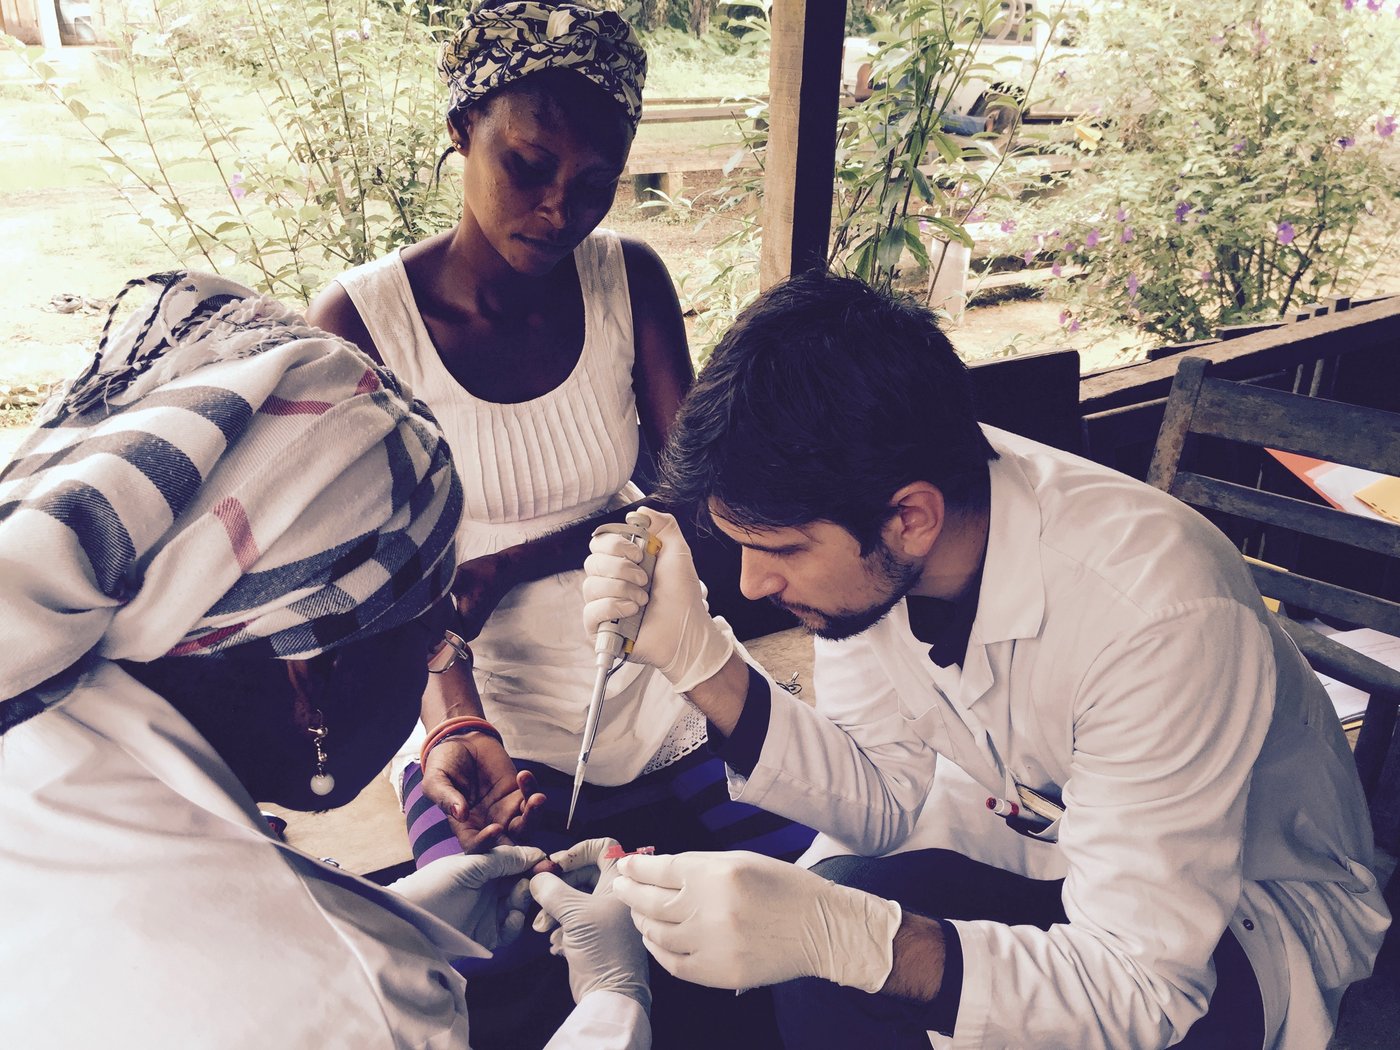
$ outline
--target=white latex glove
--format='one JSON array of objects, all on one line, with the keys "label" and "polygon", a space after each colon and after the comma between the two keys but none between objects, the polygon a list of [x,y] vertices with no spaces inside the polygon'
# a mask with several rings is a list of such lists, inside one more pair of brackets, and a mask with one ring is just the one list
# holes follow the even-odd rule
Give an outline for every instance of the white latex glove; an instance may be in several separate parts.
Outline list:
[{"label": "white latex glove", "polygon": [[[611,848],[620,847],[617,840],[609,837],[599,837],[581,841],[566,849],[550,854],[549,859],[559,867],[558,875],[569,886],[589,893],[597,888],[603,876],[603,867],[607,870],[607,882],[611,883],[615,870],[616,859],[604,861],[601,856]],[[547,911],[541,910],[534,918],[532,926],[537,933],[548,933],[557,928],[560,923]]]},{"label": "white latex glove", "polygon": [[630,996],[649,1012],[651,1000],[646,953],[627,907],[611,892],[617,861],[602,859],[603,850],[617,842],[611,839],[593,839],[555,856],[556,862],[569,853],[576,873],[590,867],[597,870],[597,887],[590,893],[572,886],[553,873],[536,874],[529,882],[530,891],[545,913],[559,924],[551,935],[551,953],[562,956],[568,961],[571,990],[576,1003],[592,992],[606,990]]},{"label": "white latex glove", "polygon": [[640,510],[651,518],[650,530],[663,546],[658,556],[648,597],[646,574],[640,569],[641,549],[616,532],[596,535],[590,543],[591,554],[584,563],[584,624],[590,638],[595,637],[599,624],[632,615],[643,605],[648,606],[630,659],[656,667],[678,692],[684,693],[718,673],[735,649],[732,642],[716,625],[708,612],[703,585],[697,576],[690,550],[673,516],[643,506]]},{"label": "white latex glove", "polygon": [[693,983],[719,988],[742,989],[780,983],[801,977],[818,977],[874,994],[884,985],[893,964],[892,943],[903,916],[898,903],[828,881],[800,867],[754,853],[736,851],[622,858],[612,891],[630,907],[646,948],[671,974]]},{"label": "white latex glove", "polygon": [[527,880],[513,877],[521,875],[547,856],[536,847],[500,846],[484,854],[443,857],[389,885],[390,889],[464,933],[490,951],[513,942],[524,929],[529,894]]}]

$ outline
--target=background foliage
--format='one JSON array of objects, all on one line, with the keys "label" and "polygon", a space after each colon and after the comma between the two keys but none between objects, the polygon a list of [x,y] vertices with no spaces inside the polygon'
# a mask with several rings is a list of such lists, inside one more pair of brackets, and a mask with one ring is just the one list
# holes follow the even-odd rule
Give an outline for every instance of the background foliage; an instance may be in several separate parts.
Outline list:
[{"label": "background foliage", "polygon": [[1209,5],[1153,0],[1105,0],[1096,6],[1083,39],[1079,77],[1091,79],[1105,133],[1093,160],[1092,178],[1072,177],[1054,202],[1020,216],[1024,257],[1048,262],[1069,285],[1071,305],[1061,317],[1066,328],[1123,319],[1175,341],[1205,337],[1223,324],[1283,316],[1307,300],[1352,293],[1381,261],[1394,257],[1400,198],[1400,152],[1396,148],[1396,85],[1400,83],[1400,7],[1377,0],[1220,0]]},{"label": "background foliage", "polygon": [[[453,22],[454,9],[388,0],[356,3],[290,0],[245,0],[236,18],[184,0],[153,0],[153,25],[131,30],[109,61],[106,92],[71,92],[40,59],[30,57],[31,68],[98,143],[100,160],[114,186],[177,260],[192,265],[253,275],[263,291],[305,300],[336,274],[455,222],[460,190],[432,179],[443,137],[441,93],[432,62],[436,38]],[[256,97],[263,119],[250,126],[231,123],[219,89],[231,75]],[[223,190],[211,196],[187,191],[191,169],[214,169]]]}]

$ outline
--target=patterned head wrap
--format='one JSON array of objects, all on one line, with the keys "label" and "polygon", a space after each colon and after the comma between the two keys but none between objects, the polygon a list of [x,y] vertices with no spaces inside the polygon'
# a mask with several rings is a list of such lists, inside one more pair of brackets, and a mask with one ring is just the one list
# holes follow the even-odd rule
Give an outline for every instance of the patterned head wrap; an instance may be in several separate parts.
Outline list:
[{"label": "patterned head wrap", "polygon": [[91,657],[150,661],[163,656],[200,656],[230,650],[273,658],[301,658],[396,627],[418,616],[448,590],[455,567],[453,539],[463,498],[442,434],[426,408],[354,346],[317,329],[280,304],[221,277],[180,272],[128,282],[158,291],[154,304],[134,315],[109,345],[106,333],[93,365],[47,406],[40,427],[0,475],[0,732],[40,712],[64,680],[34,688]]},{"label": "patterned head wrap", "polygon": [[630,24],[618,14],[568,3],[555,6],[523,0],[469,13],[460,29],[443,45],[438,65],[440,75],[450,90],[449,114],[463,110],[493,90],[544,69],[569,67],[599,86],[623,107],[634,129],[640,118],[647,59]]}]

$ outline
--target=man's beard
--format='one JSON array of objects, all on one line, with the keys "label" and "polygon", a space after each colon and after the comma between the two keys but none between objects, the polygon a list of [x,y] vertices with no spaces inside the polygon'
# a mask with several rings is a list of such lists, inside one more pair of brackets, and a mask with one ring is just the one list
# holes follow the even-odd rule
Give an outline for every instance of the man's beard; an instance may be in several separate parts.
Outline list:
[{"label": "man's beard", "polygon": [[896,604],[904,598],[918,581],[921,571],[919,565],[902,563],[882,542],[876,550],[862,560],[872,578],[887,592],[885,597],[865,609],[831,612],[810,606],[788,604],[771,595],[769,600],[797,616],[808,632],[824,639],[836,641],[843,640],[864,632],[884,618]]}]

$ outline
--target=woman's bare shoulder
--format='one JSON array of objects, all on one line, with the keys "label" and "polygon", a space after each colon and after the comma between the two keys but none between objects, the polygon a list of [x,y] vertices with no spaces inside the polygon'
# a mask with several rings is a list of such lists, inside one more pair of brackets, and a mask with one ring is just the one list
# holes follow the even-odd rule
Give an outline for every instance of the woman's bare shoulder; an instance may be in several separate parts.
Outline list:
[{"label": "woman's bare shoulder", "polygon": [[311,300],[306,313],[307,319],[312,325],[352,342],[377,362],[383,363],[382,356],[378,350],[355,304],[346,290],[338,281],[334,281]]}]

